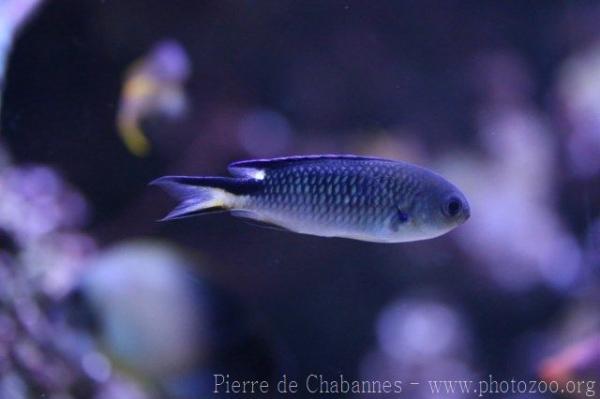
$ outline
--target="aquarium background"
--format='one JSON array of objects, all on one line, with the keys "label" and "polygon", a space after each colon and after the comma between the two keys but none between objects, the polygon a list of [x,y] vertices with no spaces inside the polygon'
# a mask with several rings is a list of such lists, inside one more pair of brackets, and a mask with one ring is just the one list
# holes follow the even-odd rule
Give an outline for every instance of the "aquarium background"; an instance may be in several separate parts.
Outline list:
[{"label": "aquarium background", "polygon": [[[560,383],[560,392],[491,392],[490,396],[509,398],[598,397],[600,374],[600,23],[600,5],[590,1],[328,1],[0,0],[0,67],[5,62],[0,139],[0,398],[196,398],[212,396],[253,397],[475,397],[477,392],[432,392],[431,381],[472,380],[474,385],[514,380]],[[309,236],[258,228],[225,214],[157,224],[175,202],[148,182],[162,175],[225,175],[227,164],[235,160],[321,153],[348,153],[406,160],[437,171],[461,187],[471,202],[471,220],[438,239],[404,244],[380,244]],[[328,393],[312,376],[327,381],[402,381],[402,393]],[[269,381],[269,393],[228,394],[219,374],[234,380]],[[298,393],[279,393],[276,388],[283,376],[300,384]]]}]

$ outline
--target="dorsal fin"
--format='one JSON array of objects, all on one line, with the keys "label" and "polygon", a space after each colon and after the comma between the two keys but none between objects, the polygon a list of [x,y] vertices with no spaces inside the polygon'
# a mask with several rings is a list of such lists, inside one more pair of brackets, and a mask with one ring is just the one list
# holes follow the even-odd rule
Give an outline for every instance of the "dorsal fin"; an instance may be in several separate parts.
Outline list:
[{"label": "dorsal fin", "polygon": [[265,159],[261,159],[241,161],[232,163],[228,166],[228,170],[234,175],[238,176],[251,177],[259,180],[265,176],[261,171],[283,167],[296,163],[320,161],[321,160],[360,160],[383,161],[391,161],[386,159],[374,157],[361,156],[346,154],[328,154],[324,155],[316,155],[294,156]]}]

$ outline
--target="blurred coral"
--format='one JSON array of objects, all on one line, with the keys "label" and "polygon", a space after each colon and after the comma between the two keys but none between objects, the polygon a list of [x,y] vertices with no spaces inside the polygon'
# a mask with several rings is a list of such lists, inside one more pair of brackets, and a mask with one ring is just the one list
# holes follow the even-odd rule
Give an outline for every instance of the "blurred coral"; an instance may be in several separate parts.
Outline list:
[{"label": "blurred coral", "polygon": [[189,263],[173,248],[159,242],[146,241],[124,243],[101,252],[90,261],[79,288],[90,302],[92,309],[100,321],[102,339],[112,355],[129,368],[153,378],[165,378],[181,372],[205,357],[208,324],[203,299],[196,297],[192,287],[193,278]]},{"label": "blurred coral", "polygon": [[0,200],[0,227],[11,234],[21,246],[36,240],[49,233],[65,229],[81,227],[87,218],[87,206],[81,195],[75,191],[53,170],[44,166],[31,166],[29,167],[8,167],[0,171],[0,188],[3,194]]},{"label": "blurred coral", "polygon": [[567,159],[569,163],[569,171],[577,177],[589,178],[600,174],[600,43],[595,43],[569,57],[562,65],[556,90],[561,112],[559,116],[564,121],[561,133],[565,135]]},{"label": "blurred coral", "polygon": [[[473,344],[468,325],[463,315],[456,309],[433,298],[421,295],[404,297],[390,304],[381,311],[376,326],[378,347],[366,355],[361,364],[361,378],[380,381],[401,379],[405,385],[403,390],[413,398],[427,398],[437,395],[430,391],[424,382],[433,376],[437,379],[444,380],[474,378],[476,374],[472,367],[473,356],[472,349]],[[410,386],[410,381],[417,384]]]},{"label": "blurred coral", "polygon": [[564,384],[570,380],[592,379],[600,374],[600,335],[596,335],[570,345],[554,355],[544,360],[540,367],[540,375],[544,380],[549,381],[555,380]]},{"label": "blurred coral", "polygon": [[[493,83],[488,83],[490,94],[482,109],[479,121],[479,138],[486,151],[486,158],[473,154],[444,159],[442,167],[465,191],[472,204],[475,217],[460,230],[457,239],[464,251],[475,259],[472,266],[486,274],[502,287],[509,290],[528,290],[541,283],[560,290],[571,288],[582,276],[581,250],[575,238],[565,229],[564,222],[555,210],[557,199],[557,183],[555,177],[558,169],[557,148],[549,127],[543,116],[529,104],[524,94],[499,95]],[[503,64],[508,64],[510,59],[505,55]],[[518,59],[514,61],[514,70],[518,64]],[[491,80],[500,79],[502,75],[498,75]]]}]

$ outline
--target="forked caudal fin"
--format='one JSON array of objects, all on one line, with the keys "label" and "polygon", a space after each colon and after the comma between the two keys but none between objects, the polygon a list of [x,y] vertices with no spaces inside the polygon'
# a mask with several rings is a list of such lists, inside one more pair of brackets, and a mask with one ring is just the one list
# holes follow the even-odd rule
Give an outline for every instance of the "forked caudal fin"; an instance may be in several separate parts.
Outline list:
[{"label": "forked caudal fin", "polygon": [[258,183],[253,179],[218,177],[165,176],[151,182],[150,185],[157,185],[162,187],[172,195],[181,201],[171,212],[159,221],[164,221],[185,218],[212,212],[226,211],[233,206],[237,195],[250,193],[258,187]]}]

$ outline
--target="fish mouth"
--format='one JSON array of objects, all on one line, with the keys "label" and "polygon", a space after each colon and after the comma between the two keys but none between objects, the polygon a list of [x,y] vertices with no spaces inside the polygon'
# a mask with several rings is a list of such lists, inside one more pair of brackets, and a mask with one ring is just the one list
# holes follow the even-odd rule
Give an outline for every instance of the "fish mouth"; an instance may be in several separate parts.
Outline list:
[{"label": "fish mouth", "polygon": [[465,201],[463,210],[462,214],[461,223],[463,223],[467,221],[470,217],[471,216],[471,212],[469,204]]}]

